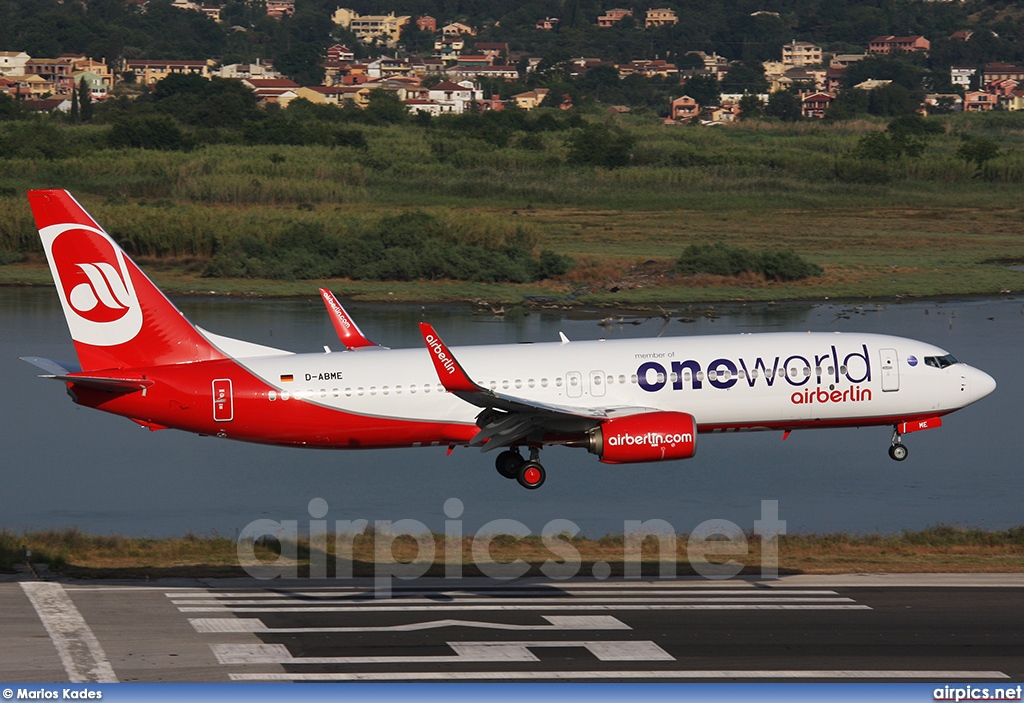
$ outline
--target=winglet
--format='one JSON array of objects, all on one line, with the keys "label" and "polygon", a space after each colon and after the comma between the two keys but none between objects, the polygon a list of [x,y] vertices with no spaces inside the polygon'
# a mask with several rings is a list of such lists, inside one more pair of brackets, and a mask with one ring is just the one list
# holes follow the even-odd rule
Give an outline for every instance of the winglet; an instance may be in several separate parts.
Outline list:
[{"label": "winglet", "polygon": [[342,344],[347,348],[351,350],[363,348],[377,348],[381,346],[365,337],[354,321],[347,313],[331,291],[321,288],[320,292],[334,327]]},{"label": "winglet", "polygon": [[450,392],[474,392],[484,390],[472,381],[430,324],[421,322],[419,326],[432,361],[440,381],[446,390]]}]

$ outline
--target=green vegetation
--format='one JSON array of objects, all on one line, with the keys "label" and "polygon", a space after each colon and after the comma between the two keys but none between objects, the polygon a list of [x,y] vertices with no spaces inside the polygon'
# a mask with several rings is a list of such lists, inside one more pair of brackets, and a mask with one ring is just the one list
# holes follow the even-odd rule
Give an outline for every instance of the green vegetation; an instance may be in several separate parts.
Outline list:
[{"label": "green vegetation", "polygon": [[791,250],[768,250],[756,252],[718,242],[711,244],[692,244],[685,249],[673,267],[672,271],[686,275],[703,274],[710,274],[722,276],[738,276],[744,273],[755,273],[763,275],[765,279],[777,281],[795,281],[823,274],[823,268],[804,259]]},{"label": "green vegetation", "polygon": [[[897,534],[806,534],[784,535],[779,538],[779,573],[962,572],[1024,572],[1024,527],[990,530],[941,525],[918,531],[907,531]],[[238,563],[237,547],[233,539],[219,536],[203,537],[189,534],[182,538],[141,538],[89,535],[72,528],[20,533],[0,530],[0,570],[5,571],[22,562],[22,546],[32,551],[32,561],[68,575],[87,578],[225,577],[245,575]],[[545,560],[563,558],[550,552],[537,535],[520,538],[500,534],[491,539],[490,558],[502,564],[523,558],[536,576]],[[613,574],[623,574],[626,541],[622,535],[607,535],[596,540],[581,536],[565,540],[579,551],[585,574],[597,560],[611,564]],[[375,537],[371,529],[353,539],[353,575],[366,577],[375,573]],[[711,562],[734,558],[751,574],[760,571],[761,540],[755,535],[747,534],[748,555],[710,556]],[[658,539],[647,537],[641,547],[641,562],[644,574],[657,575],[661,556]],[[404,564],[418,558],[417,541],[407,536],[393,539],[392,556]],[[443,534],[434,534],[435,559],[428,573],[442,577],[448,552]],[[694,573],[687,560],[686,534],[675,539],[676,573]],[[480,575],[473,562],[472,537],[464,537],[461,546],[461,560],[465,576]],[[296,551],[299,574],[308,574],[310,551],[309,541],[299,540]],[[256,557],[263,562],[273,562],[280,554],[280,544],[256,544]],[[330,573],[334,570],[333,539],[328,544]]]},{"label": "green vegetation", "polygon": [[[358,123],[311,106],[305,111],[272,113],[241,128],[256,134],[301,134],[282,121],[294,120],[319,137],[302,144],[243,144],[236,128],[209,129],[179,122],[183,149],[109,148],[116,123],[71,125],[48,119],[0,121],[0,253],[0,283],[46,282],[38,239],[22,192],[33,187],[66,187],[168,290],[305,294],[317,283],[327,283],[339,293],[371,298],[518,301],[525,295],[566,296],[585,304],[988,293],[1024,289],[1024,273],[983,262],[1024,258],[1019,190],[1024,180],[1024,113],[1007,113],[831,122],[748,121],[715,129],[665,126],[639,116],[593,117],[551,110],[451,116],[422,125]],[[711,240],[752,251],[791,250],[824,272],[801,280],[747,275],[681,276],[668,271],[686,247]],[[612,160],[575,158],[573,153],[608,137]],[[396,246],[387,230],[418,219],[410,245]],[[884,159],[864,146],[880,140]],[[298,253],[297,236],[313,249]]]},{"label": "green vegetation", "polygon": [[369,225],[350,227],[345,234],[329,233],[321,223],[296,223],[273,239],[246,234],[220,246],[203,271],[203,276],[217,278],[312,279],[343,278],[358,280],[401,281],[450,279],[454,280],[522,283],[560,276],[567,272],[572,262],[569,258],[544,249],[537,258],[532,253],[535,243],[524,227],[504,233],[482,231],[460,232],[457,226],[427,213],[412,211],[394,216],[387,216]]}]

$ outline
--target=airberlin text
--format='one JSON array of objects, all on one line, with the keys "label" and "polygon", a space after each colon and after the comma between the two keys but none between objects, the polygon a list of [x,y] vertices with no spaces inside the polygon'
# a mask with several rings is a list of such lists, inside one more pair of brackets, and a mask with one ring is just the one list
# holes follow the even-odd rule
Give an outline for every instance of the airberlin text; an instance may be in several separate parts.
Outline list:
[{"label": "airberlin text", "polygon": [[445,353],[444,347],[441,342],[432,335],[428,334],[425,339],[428,346],[432,351],[440,363],[447,371],[450,375],[455,373],[455,364],[453,359]]},{"label": "airberlin text", "polygon": [[[826,353],[783,357],[747,359],[716,358],[705,366],[694,359],[671,361],[668,368],[661,363],[653,361],[642,363],[637,370],[637,384],[646,392],[658,392],[670,384],[672,390],[680,391],[687,387],[692,390],[702,390],[705,380],[713,388],[722,390],[732,388],[742,381],[752,388],[761,382],[771,388],[781,377],[790,386],[800,388],[789,398],[793,404],[858,402],[871,400],[871,390],[858,385],[871,382],[871,367],[867,346],[862,344],[859,350],[843,354],[833,344]],[[851,388],[838,390],[832,385],[827,390],[819,386],[823,384],[839,384],[844,381],[855,385]],[[811,385],[812,379],[819,388],[803,387]]]}]

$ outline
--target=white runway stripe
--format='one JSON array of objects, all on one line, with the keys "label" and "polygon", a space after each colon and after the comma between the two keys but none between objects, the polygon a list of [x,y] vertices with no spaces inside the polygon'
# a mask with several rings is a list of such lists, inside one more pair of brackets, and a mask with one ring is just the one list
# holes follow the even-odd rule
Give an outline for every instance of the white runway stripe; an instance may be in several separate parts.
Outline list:
[{"label": "white runway stripe", "polygon": [[661,670],[639,671],[630,670],[606,671],[503,671],[481,672],[374,672],[352,673],[229,673],[232,681],[456,681],[492,680],[498,681],[589,680],[675,680],[679,681],[713,679],[771,680],[778,679],[836,679],[857,681],[885,679],[932,680],[972,680],[1009,679],[1008,675],[1000,671],[884,670]]},{"label": "white runway stripe", "polygon": [[[475,603],[486,604],[542,603],[558,604],[589,603],[606,603],[613,599],[615,603],[629,604],[634,603],[797,603],[805,602],[818,603],[853,603],[853,599],[845,597],[752,597],[728,596],[724,597],[669,598],[571,598],[483,598],[451,599],[467,604]],[[409,604],[436,604],[440,602],[433,599],[373,599],[346,601],[345,600],[316,600],[320,604],[333,603],[340,607],[358,610],[370,604],[379,605],[393,602],[396,606]],[[219,605],[228,607],[239,606],[264,606],[267,599],[231,599],[227,600],[207,599],[209,600],[171,600],[174,605]],[[298,599],[282,606],[287,607],[302,608],[311,601]]]},{"label": "white runway stripe", "polygon": [[585,648],[600,661],[676,661],[673,657],[652,641],[561,641],[557,642],[533,641],[506,641],[502,642],[448,642],[448,646],[454,651],[454,655],[427,655],[294,657],[283,644],[216,644],[210,645],[218,661],[225,665],[263,665],[270,664],[293,665],[390,664],[447,664],[513,662],[536,662],[541,661],[530,649],[545,648]]},{"label": "white runway stripe", "polygon": [[[788,590],[754,591],[750,589],[727,591],[723,589],[693,590],[666,590],[653,594],[642,591],[617,591],[612,594],[603,594],[589,590],[567,589],[556,589],[558,594],[567,595],[599,595],[605,598],[623,595],[641,595],[651,597],[674,596],[736,596],[740,597],[777,596],[837,596],[837,592],[830,590]],[[343,600],[338,591],[307,591],[285,592],[209,592],[187,593],[165,593],[168,598],[215,598],[219,599],[252,598],[281,599],[288,598],[314,598]],[[406,600],[407,596],[430,596],[468,599],[475,598],[490,598],[494,596],[523,596],[535,592],[555,596],[551,588],[536,592],[532,589],[510,589],[508,590],[483,592],[477,591],[400,591],[396,590],[388,592],[388,599],[397,600]],[[350,596],[364,596],[370,599],[374,594],[374,590],[362,590],[344,594]]]},{"label": "white runway stripe", "polygon": [[209,613],[240,612],[245,613],[324,613],[328,612],[341,613],[459,611],[564,611],[693,610],[871,610],[869,606],[857,604],[778,604],[768,603],[746,604],[699,604],[695,603],[677,604],[612,604],[571,605],[535,604],[521,605],[502,604],[458,605],[441,604],[418,606],[308,606],[302,605],[278,607],[272,606],[247,607],[203,606],[193,607],[179,606],[179,612],[194,613],[204,612]]},{"label": "white runway stripe", "polygon": [[59,583],[45,582],[22,582],[20,585],[36,611],[55,646],[71,683],[117,683],[117,678],[107,657],[99,642],[70,598]]},{"label": "white runway stripe", "polygon": [[279,633],[352,633],[375,632],[408,632],[451,627],[464,627],[499,630],[547,631],[560,630],[631,630],[629,626],[612,616],[541,616],[550,623],[546,625],[536,625],[474,621],[469,620],[447,619],[387,626],[347,627],[268,627],[261,620],[254,618],[189,618],[190,622],[196,631],[201,633],[254,632]]}]

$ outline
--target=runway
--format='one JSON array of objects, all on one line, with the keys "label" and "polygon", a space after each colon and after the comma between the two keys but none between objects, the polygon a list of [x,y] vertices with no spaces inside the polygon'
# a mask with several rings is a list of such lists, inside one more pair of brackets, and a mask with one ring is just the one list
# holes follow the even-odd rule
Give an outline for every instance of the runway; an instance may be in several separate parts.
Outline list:
[{"label": "runway", "polygon": [[32,682],[189,681],[709,681],[1024,681],[1024,579],[1021,575],[793,576],[771,581],[647,580],[643,581],[525,580],[505,582],[482,579],[394,581],[389,593],[374,590],[372,581],[255,581],[138,583],[24,582],[0,584],[0,680]]}]

